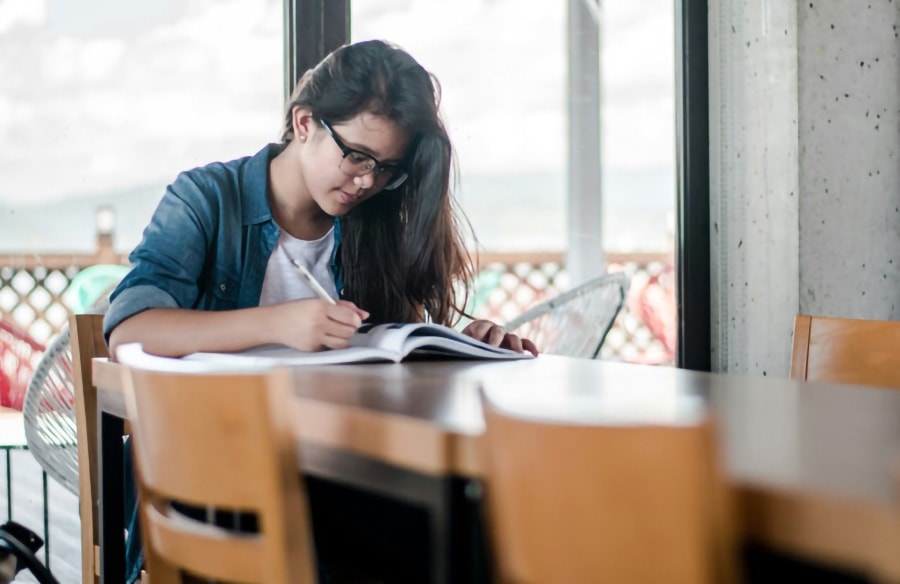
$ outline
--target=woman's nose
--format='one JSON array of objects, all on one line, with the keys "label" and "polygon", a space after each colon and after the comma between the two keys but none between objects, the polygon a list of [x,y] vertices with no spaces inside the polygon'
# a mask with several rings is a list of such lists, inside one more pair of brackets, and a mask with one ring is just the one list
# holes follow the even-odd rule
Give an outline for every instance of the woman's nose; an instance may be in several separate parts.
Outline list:
[{"label": "woman's nose", "polygon": [[365,189],[371,188],[374,183],[374,173],[371,172],[354,178],[354,183],[359,187]]}]

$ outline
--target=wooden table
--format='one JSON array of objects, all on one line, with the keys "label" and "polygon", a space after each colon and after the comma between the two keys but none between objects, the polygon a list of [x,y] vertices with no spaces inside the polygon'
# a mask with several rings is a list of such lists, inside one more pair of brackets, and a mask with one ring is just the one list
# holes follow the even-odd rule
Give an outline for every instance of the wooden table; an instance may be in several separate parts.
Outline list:
[{"label": "wooden table", "polygon": [[[452,544],[438,532],[452,530],[458,509],[454,509],[452,489],[476,486],[484,471],[477,444],[484,425],[478,395],[479,386],[522,408],[601,417],[620,414],[623,404],[640,409],[678,408],[690,401],[707,405],[718,419],[724,463],[738,500],[740,531],[749,540],[843,568],[873,573],[890,580],[900,580],[900,509],[897,505],[895,475],[900,454],[900,392],[895,390],[797,382],[785,379],[734,376],[547,356],[532,361],[506,362],[453,361],[295,368],[296,400],[293,405],[303,471],[426,504],[436,509],[435,581],[441,581],[451,568]],[[94,381],[98,389],[102,532],[121,534],[121,519],[108,511],[121,508],[121,440],[106,438],[120,432],[124,409],[118,365],[94,359]],[[103,539],[104,565],[115,575],[121,556],[121,536]]]}]

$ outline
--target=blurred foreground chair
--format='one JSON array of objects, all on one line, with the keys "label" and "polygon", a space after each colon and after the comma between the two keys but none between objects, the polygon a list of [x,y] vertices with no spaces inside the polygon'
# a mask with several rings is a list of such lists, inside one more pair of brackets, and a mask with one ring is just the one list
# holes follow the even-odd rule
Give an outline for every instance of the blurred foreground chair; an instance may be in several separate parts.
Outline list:
[{"label": "blurred foreground chair", "polygon": [[794,379],[900,388],[900,322],[838,318],[798,315],[795,320],[792,349],[790,377]]},{"label": "blurred foreground chair", "polygon": [[597,358],[603,342],[624,302],[629,285],[629,278],[622,272],[602,275],[563,293],[532,308],[505,325],[507,331],[532,340],[542,353],[588,358]]},{"label": "blurred foreground chair", "polygon": [[595,424],[540,420],[508,411],[485,394],[481,395],[486,424],[485,440],[487,521],[494,555],[495,579],[499,584],[577,582],[677,583],[692,584],[731,582],[735,580],[734,532],[726,483],[716,453],[713,424],[704,418],[685,425],[655,425],[651,422]]},{"label": "blurred foreground chair", "polygon": [[[290,371],[278,370],[268,373],[177,373],[136,368],[126,352],[119,351],[119,361],[128,366],[123,373],[138,478],[143,540],[149,577],[153,584],[179,583],[184,572],[203,579],[274,584],[305,584],[314,582],[315,567],[309,513],[298,469],[298,453],[289,418],[292,384]],[[198,521],[179,511],[179,505],[254,514],[260,531],[256,533],[238,532]]]}]

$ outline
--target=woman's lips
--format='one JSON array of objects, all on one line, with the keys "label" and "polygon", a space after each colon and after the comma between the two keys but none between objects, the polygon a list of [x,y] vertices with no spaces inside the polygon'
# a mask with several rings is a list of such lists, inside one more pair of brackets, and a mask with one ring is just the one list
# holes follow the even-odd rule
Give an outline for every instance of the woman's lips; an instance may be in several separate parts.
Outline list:
[{"label": "woman's lips", "polygon": [[353,195],[348,193],[344,191],[340,191],[340,198],[343,203],[349,205],[355,204],[361,196],[359,195]]}]

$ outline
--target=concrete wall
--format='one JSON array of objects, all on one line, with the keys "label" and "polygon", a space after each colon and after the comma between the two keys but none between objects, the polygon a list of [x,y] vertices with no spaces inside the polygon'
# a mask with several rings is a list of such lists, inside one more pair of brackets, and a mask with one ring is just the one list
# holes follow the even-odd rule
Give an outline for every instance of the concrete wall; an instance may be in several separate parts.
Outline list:
[{"label": "concrete wall", "polygon": [[798,16],[800,127],[800,312],[810,314],[900,320],[900,38],[900,0],[819,1],[799,3]]},{"label": "concrete wall", "polygon": [[713,370],[770,374],[786,373],[793,319],[798,307],[799,256],[798,249],[798,116],[796,6],[793,1],[725,0],[710,3],[710,135]]},{"label": "concrete wall", "polygon": [[720,371],[787,376],[794,314],[800,313],[880,319],[900,319],[900,71],[898,30],[900,2],[893,0],[850,1],[722,0],[710,2],[711,222],[713,337],[713,368]]}]

